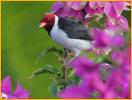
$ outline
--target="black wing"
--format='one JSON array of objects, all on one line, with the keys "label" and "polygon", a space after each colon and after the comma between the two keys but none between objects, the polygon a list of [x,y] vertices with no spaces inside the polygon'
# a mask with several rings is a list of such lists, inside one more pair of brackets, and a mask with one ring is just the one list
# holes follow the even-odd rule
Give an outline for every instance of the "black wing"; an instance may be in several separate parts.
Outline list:
[{"label": "black wing", "polygon": [[76,20],[72,19],[68,18],[70,19],[66,18],[64,18],[60,17],[58,22],[59,24],[58,23],[59,27],[59,28],[63,29],[64,32],[66,32],[69,38],[76,39],[88,40],[92,40],[92,39],[89,33],[88,34],[88,30],[85,26],[84,27],[82,23]]}]

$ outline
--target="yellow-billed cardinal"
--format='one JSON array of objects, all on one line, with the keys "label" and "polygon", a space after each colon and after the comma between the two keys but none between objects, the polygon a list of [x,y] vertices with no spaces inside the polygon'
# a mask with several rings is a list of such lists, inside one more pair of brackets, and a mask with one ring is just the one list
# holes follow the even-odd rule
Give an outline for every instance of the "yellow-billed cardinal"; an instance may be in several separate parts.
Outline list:
[{"label": "yellow-billed cardinal", "polygon": [[42,27],[46,29],[49,35],[53,40],[64,48],[72,51],[75,55],[75,57],[79,55],[81,51],[87,50],[91,48],[92,46],[91,41],[92,43],[92,37],[91,39],[89,32],[88,34],[88,30],[85,26],[84,27],[82,23],[76,20],[68,18],[58,17],[57,15],[50,13],[48,14],[41,19],[40,23],[40,27]]}]

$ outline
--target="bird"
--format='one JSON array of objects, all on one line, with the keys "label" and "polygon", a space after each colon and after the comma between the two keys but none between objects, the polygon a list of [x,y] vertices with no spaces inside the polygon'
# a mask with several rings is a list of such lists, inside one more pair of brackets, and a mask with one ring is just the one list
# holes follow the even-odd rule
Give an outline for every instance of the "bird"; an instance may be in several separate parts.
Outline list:
[{"label": "bird", "polygon": [[52,39],[58,44],[67,50],[69,50],[73,52],[74,53],[74,57],[75,57],[79,56],[82,51],[84,51],[88,50],[92,48],[92,41],[93,41],[92,37],[91,37],[87,27],[83,25],[81,21],[73,19],[74,18],[68,18],[60,17],[52,13],[49,13],[47,14],[41,18],[40,22],[40,26],[38,27],[43,28],[48,32],[48,33],[51,38]]}]

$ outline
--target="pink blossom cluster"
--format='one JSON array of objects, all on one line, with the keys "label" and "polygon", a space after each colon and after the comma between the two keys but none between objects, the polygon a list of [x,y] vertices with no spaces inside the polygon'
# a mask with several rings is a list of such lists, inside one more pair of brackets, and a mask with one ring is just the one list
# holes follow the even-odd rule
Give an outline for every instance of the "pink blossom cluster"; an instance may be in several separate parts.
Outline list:
[{"label": "pink blossom cluster", "polygon": [[[130,47],[130,43],[125,42],[128,38],[126,39],[124,35],[125,34],[129,33],[129,25],[127,19],[122,15],[122,11],[129,10],[130,2],[116,2],[112,1],[114,2],[57,2],[53,4],[52,9],[51,7],[52,12],[61,17],[71,17],[80,20],[83,24],[89,23],[90,19],[96,16],[96,21],[98,22],[100,18],[104,17],[105,15],[105,21],[103,24],[104,28],[97,28],[96,26],[90,29],[88,28],[94,40],[93,45],[94,45],[93,50],[97,52],[94,53],[100,54],[100,52],[105,55],[105,52],[110,52],[108,53],[109,61],[112,63],[100,63],[83,56],[78,57],[72,61],[70,65],[73,69],[75,73],[81,80],[80,84],[76,85],[75,84],[67,86],[67,87],[60,92],[58,96],[61,98],[130,98],[130,54],[131,56]],[[101,74],[103,69],[105,69],[108,71],[105,80],[104,77],[103,79]]]},{"label": "pink blossom cluster", "polygon": [[95,19],[98,19],[102,17],[104,14],[106,17],[106,21],[107,19],[106,24],[107,28],[113,28],[113,30],[117,29],[117,27],[123,30],[123,31],[127,31],[129,30],[128,25],[126,18],[121,15],[121,14],[123,11],[124,10],[131,10],[129,9],[130,3],[131,2],[118,2],[120,1],[114,2],[115,1],[111,2],[78,2],[72,1],[74,2],[70,2],[66,1],[68,2],[57,2],[52,5],[51,10],[54,13],[59,16],[64,17],[72,17],[76,18],[80,20],[84,23],[88,23],[88,20],[95,16],[98,17]]},{"label": "pink blossom cluster", "polygon": [[[94,42],[93,52],[94,51],[98,54],[106,53],[107,54],[110,50],[111,52],[111,45],[116,46],[123,46],[124,42],[123,37],[124,32],[129,32],[129,25],[127,20],[122,14],[123,11],[127,10],[129,11],[130,4],[129,0],[128,2],[118,2],[120,1],[112,2],[77,2],[73,1],[75,2],[57,2],[52,5],[51,10],[52,12],[61,17],[71,17],[80,20],[87,28],[87,24],[91,21],[90,19],[94,18],[96,15],[96,22],[99,22],[99,19],[103,17],[105,17],[105,21],[103,24],[103,28],[99,29],[96,26],[92,28],[94,29],[89,29],[90,32],[95,41]],[[100,48],[101,46],[101,50]]]},{"label": "pink blossom cluster", "polygon": [[[75,74],[81,78],[81,83],[78,85],[71,85],[67,87],[59,93],[59,97],[62,98],[93,98],[94,94],[96,94],[96,98],[130,98],[130,48],[127,48],[121,51],[112,51],[110,59],[111,59],[112,63],[110,64],[105,64],[97,63],[91,60],[86,57],[82,56],[77,58],[71,62],[71,65],[75,72]],[[106,67],[108,71],[107,75],[108,74],[105,79],[102,78],[101,73],[103,69],[106,69]]]},{"label": "pink blossom cluster", "polygon": [[27,89],[23,89],[20,83],[21,82],[17,82],[17,86],[15,91],[12,93],[12,87],[11,80],[10,76],[8,76],[2,80],[2,98],[7,99],[19,99],[17,98],[22,99],[30,98],[29,97],[29,91]]}]

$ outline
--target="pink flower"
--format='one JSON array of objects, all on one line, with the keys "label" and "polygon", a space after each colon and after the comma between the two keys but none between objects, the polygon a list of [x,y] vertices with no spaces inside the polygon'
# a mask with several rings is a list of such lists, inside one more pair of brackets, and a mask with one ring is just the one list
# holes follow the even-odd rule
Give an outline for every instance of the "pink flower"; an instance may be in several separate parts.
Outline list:
[{"label": "pink flower", "polygon": [[[124,72],[120,71],[120,69],[113,71],[109,76],[106,82],[106,86],[107,86],[106,92],[108,92],[109,94],[109,91],[111,91],[115,92],[115,97],[109,97],[110,98],[120,97],[121,98],[130,98],[130,80],[128,80],[128,77],[127,79],[126,74],[121,74]],[[108,93],[107,95],[107,93],[104,94],[105,97],[103,98],[108,97]],[[130,73],[129,71],[129,75],[130,77]],[[126,94],[125,92],[126,90]]]},{"label": "pink flower", "polygon": [[67,1],[66,3],[68,7],[69,7],[77,11],[81,10],[86,6],[87,2],[79,2],[75,1],[69,2]]},{"label": "pink flower", "polygon": [[123,16],[120,16],[116,22],[117,26],[118,24],[121,30],[122,29],[123,32],[128,32],[129,31],[129,27],[127,19]]},{"label": "pink flower", "polygon": [[128,10],[127,6],[130,6],[129,2],[119,2],[115,1],[117,2],[105,2],[104,7],[104,12],[108,18],[114,18],[112,19],[117,20],[120,16],[123,10]]},{"label": "pink flower", "polygon": [[115,21],[114,22],[108,19],[106,19],[105,25],[107,29],[108,29],[114,32],[115,33],[128,32],[129,30],[129,26],[127,20],[124,16],[121,16]]},{"label": "pink flower", "polygon": [[124,41],[123,36],[119,35],[112,36],[108,34],[111,34],[97,28],[94,28],[91,30],[93,38],[95,41],[94,42],[94,46],[98,48],[99,46],[99,48],[114,47],[122,47],[124,45]]},{"label": "pink flower", "polygon": [[[59,93],[59,97],[62,98],[86,98],[92,96],[90,95],[96,91],[101,92],[99,93],[103,93],[105,89],[105,86],[103,82],[100,77],[99,72],[98,74],[99,69],[99,65],[94,63],[94,62],[90,60],[85,57],[78,57],[72,61],[71,64],[72,68],[74,68],[75,72],[75,74],[79,76],[79,78],[80,76],[82,80],[80,84],[78,85],[71,85],[67,87]],[[97,83],[99,84],[96,84]]]},{"label": "pink flower", "polygon": [[89,7],[93,9],[97,8],[98,7],[103,7],[104,6],[104,2],[95,2],[97,1],[93,2],[91,0],[89,3]]},{"label": "pink flower", "polygon": [[82,85],[77,86],[79,85],[72,85],[67,87],[59,93],[59,97],[62,98],[87,98],[89,94],[89,92],[87,91],[89,91],[84,84],[80,84]]},{"label": "pink flower", "polygon": [[[75,72],[75,74],[79,76],[83,81],[82,85],[83,84],[86,84],[85,87],[86,85],[89,91],[89,89],[96,90],[102,93],[104,91],[105,87],[103,82],[100,77],[99,72],[99,64],[97,64],[90,60],[85,57],[77,57],[72,63],[71,61],[71,66],[74,68]],[[97,83],[99,84],[96,84]]]},{"label": "pink flower", "polygon": [[57,15],[63,17],[73,17],[78,19],[81,20],[83,19],[83,15],[81,11],[85,6],[86,6],[87,2],[58,2],[54,3],[51,9],[51,11],[55,13]]},{"label": "pink flower", "polygon": [[[115,1],[111,2],[75,2],[71,1],[73,2],[59,2],[53,5],[52,10],[53,11],[59,16],[64,17],[72,17],[76,19],[76,18],[83,22],[83,24],[87,23],[92,20],[89,19],[95,18],[100,19],[98,18],[104,17],[105,19],[103,23],[98,20],[96,20],[101,27],[101,28],[92,27],[91,29],[89,28],[91,35],[93,39],[93,46],[92,50],[98,55],[99,59],[97,57],[97,60],[93,61],[83,56],[75,58],[70,64],[70,65],[73,69],[75,73],[75,75],[79,77],[81,81],[78,85],[72,84],[68,86],[59,93],[59,97],[62,98],[91,98],[95,92],[97,93],[96,98],[130,98],[130,57],[131,53],[130,52],[130,48],[124,43],[126,42],[123,34],[126,32],[129,32],[129,25],[127,19],[121,13],[125,10],[130,10],[128,6],[130,6],[130,2],[119,2]],[[105,54],[107,54],[109,63],[104,61],[102,56]],[[101,75],[103,74],[104,76]]]},{"label": "pink flower", "polygon": [[[98,98],[130,98],[130,62],[126,60],[130,59],[128,56],[130,52],[128,48],[127,50],[123,51],[122,50],[123,56],[119,56],[119,58],[123,59],[127,59],[123,61],[124,63],[121,65],[116,65],[116,67],[112,64],[110,65],[105,63],[100,65],[105,67],[109,67],[112,69],[108,71],[110,72],[106,74],[108,74],[108,75],[105,80],[103,79],[102,78],[100,74],[99,64],[97,64],[90,60],[85,57],[78,57],[74,59],[71,63],[71,65],[75,72],[75,74],[81,78],[81,80],[80,84],[76,85],[71,85],[62,90],[59,94],[59,97],[62,98],[89,98],[96,92],[99,94],[95,97]],[[116,59],[118,59],[117,57]],[[115,61],[116,63],[116,60]]]},{"label": "pink flower", "polygon": [[65,6],[65,3],[63,2],[57,2],[53,4],[51,8],[52,13],[53,12],[56,12],[61,9]]},{"label": "pink flower", "polygon": [[[120,17],[123,10],[129,10],[128,6],[130,6],[130,3],[128,2],[90,2],[70,1],[72,2],[68,1],[70,2],[57,2],[52,5],[51,10],[54,13],[59,16],[64,17],[72,17],[76,19],[78,19],[83,22],[83,23],[87,25],[87,24],[91,19],[92,17],[97,16],[96,19],[98,19],[102,17],[104,15],[106,15],[109,20],[113,22],[114,21],[119,20],[121,18],[123,21],[124,24],[124,22],[126,23],[125,19]],[[123,27],[123,29],[127,30],[128,28],[124,26],[124,28],[121,24],[122,24],[122,21],[121,23],[119,22],[122,27]]]},{"label": "pink flower", "polygon": [[87,77],[87,73],[93,73],[99,70],[99,65],[90,60],[85,57],[78,57],[76,58],[72,61],[70,65],[74,68],[76,75],[81,76],[79,77],[86,78]]},{"label": "pink flower", "polygon": [[7,76],[6,78],[2,80],[2,98],[11,98],[15,99],[20,98],[28,98],[29,96],[29,91],[25,89],[24,90],[19,82],[18,81],[16,89],[12,94],[11,90],[12,88],[11,84],[11,80],[10,76]]},{"label": "pink flower", "polygon": [[93,39],[95,40],[94,43],[95,47],[101,47],[102,48],[107,47],[111,44],[112,40],[112,37],[103,31],[97,28],[93,28],[95,29],[92,29],[91,33],[92,32]]},{"label": "pink flower", "polygon": [[85,8],[85,9],[87,13],[88,14],[84,17],[86,18],[96,16],[102,16],[104,12],[103,11],[103,2],[89,2],[89,3]]},{"label": "pink flower", "polygon": [[130,48],[128,48],[123,51],[113,51],[111,55],[111,58],[114,62],[115,60],[117,64],[120,65],[125,65],[130,64],[130,54],[131,56]]}]

